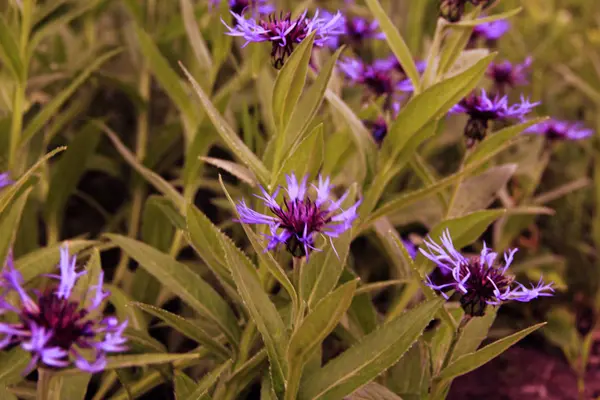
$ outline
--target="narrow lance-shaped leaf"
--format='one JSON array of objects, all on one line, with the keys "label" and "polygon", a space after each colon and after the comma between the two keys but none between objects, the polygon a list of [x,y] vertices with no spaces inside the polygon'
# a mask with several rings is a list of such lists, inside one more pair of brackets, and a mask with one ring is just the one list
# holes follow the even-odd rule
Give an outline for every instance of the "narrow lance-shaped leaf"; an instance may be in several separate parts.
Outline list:
[{"label": "narrow lance-shaped leaf", "polygon": [[214,106],[206,94],[194,78],[180,62],[180,66],[191,83],[207,114],[217,130],[221,138],[234,154],[245,164],[249,167],[263,184],[268,184],[270,173],[260,160],[243,142],[232,129]]},{"label": "narrow lance-shaped leaf", "polygon": [[443,304],[442,300],[425,301],[406,313],[382,326],[365,337],[358,343],[331,361],[322,368],[309,375],[303,382],[300,392],[299,399],[303,400],[324,399],[340,399],[372,380],[384,371],[396,363],[418,338],[439,308]]},{"label": "narrow lance-shaped leaf", "polygon": [[485,364],[501,354],[526,336],[545,325],[545,323],[541,323],[523,330],[507,337],[494,342],[473,353],[462,356],[457,359],[441,372],[438,378],[442,380],[448,380],[467,373]]},{"label": "narrow lance-shaped leaf", "polygon": [[144,243],[117,234],[106,234],[108,238],[118,246],[168,288],[194,309],[215,323],[227,337],[233,345],[237,345],[240,335],[237,319],[229,306],[209,284],[187,266],[177,261],[167,254],[163,253]]}]

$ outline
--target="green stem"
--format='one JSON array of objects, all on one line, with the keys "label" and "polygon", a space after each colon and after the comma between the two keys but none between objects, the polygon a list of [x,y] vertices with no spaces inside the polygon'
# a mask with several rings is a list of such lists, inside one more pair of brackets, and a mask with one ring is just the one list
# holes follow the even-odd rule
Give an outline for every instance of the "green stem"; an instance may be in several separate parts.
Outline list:
[{"label": "green stem", "polygon": [[53,398],[53,391],[51,386],[51,382],[53,375],[53,371],[45,368],[38,368],[38,378],[36,392],[36,400],[49,400]]},{"label": "green stem", "polygon": [[15,88],[13,100],[13,105],[11,123],[10,137],[8,159],[8,165],[9,169],[14,171],[16,167],[17,156],[22,128],[22,122],[25,99],[25,89],[24,84],[17,82]]},{"label": "green stem", "polygon": [[429,52],[427,60],[427,66],[422,78],[421,83],[421,88],[423,91],[435,83],[437,72],[438,66],[436,65],[439,54],[440,49],[443,36],[447,22],[443,18],[439,18],[437,22],[436,30],[434,36]]}]

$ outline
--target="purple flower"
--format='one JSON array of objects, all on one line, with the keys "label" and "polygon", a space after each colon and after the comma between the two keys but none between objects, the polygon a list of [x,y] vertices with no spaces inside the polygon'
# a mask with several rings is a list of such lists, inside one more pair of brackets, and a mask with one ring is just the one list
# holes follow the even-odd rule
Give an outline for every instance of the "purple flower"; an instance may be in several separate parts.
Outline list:
[{"label": "purple flower", "polygon": [[510,23],[506,20],[497,20],[489,22],[480,24],[475,26],[470,37],[469,42],[470,47],[473,47],[480,39],[485,41],[488,46],[492,46],[505,34],[509,31],[511,27]]},{"label": "purple flower", "polygon": [[353,222],[357,217],[357,209],[361,202],[359,201],[344,211],[341,206],[348,195],[348,191],[336,201],[331,194],[332,187],[329,178],[323,179],[320,175],[318,185],[312,185],[316,195],[312,198],[308,195],[307,180],[306,176],[299,183],[294,173],[286,177],[287,185],[286,194],[278,203],[276,198],[280,190],[278,187],[271,196],[261,187],[263,195],[257,197],[261,199],[273,215],[266,215],[253,210],[242,199],[237,206],[237,210],[240,216],[239,222],[250,224],[267,224],[270,229],[270,234],[265,235],[269,240],[266,250],[272,250],[283,244],[294,257],[300,257],[307,256],[311,250],[319,251],[315,246],[315,239],[318,234],[329,237],[330,241],[350,228]]},{"label": "purple flower", "polygon": [[524,120],[525,115],[529,113],[536,106],[540,104],[539,102],[531,103],[522,96],[520,103],[509,105],[507,96],[496,95],[493,99],[489,97],[483,88],[480,94],[473,92],[468,96],[463,99],[448,112],[451,114],[467,114],[469,117],[464,133],[467,138],[467,146],[470,147],[475,143],[484,139],[487,133],[491,121],[501,121],[514,118],[520,120]]},{"label": "purple flower", "polygon": [[383,117],[378,117],[376,120],[372,121],[367,120],[363,120],[363,124],[368,128],[371,133],[371,135],[377,144],[380,145],[382,144],[388,132],[388,127],[387,123]]},{"label": "purple flower", "polygon": [[438,291],[448,300],[448,296],[444,291],[455,290],[460,296],[460,303],[466,314],[470,316],[483,316],[488,305],[495,306],[513,300],[525,302],[544,296],[551,296],[553,283],[544,284],[542,280],[529,288],[514,280],[514,276],[507,274],[507,270],[511,264],[517,249],[511,250],[505,253],[503,262],[498,259],[498,255],[485,245],[479,256],[465,257],[454,247],[449,231],[447,229],[441,237],[441,246],[436,243],[430,238],[424,242],[428,250],[419,249],[421,253],[430,260],[436,263],[438,268],[445,269],[451,278],[449,283],[435,284],[429,276],[427,284],[433,289]]},{"label": "purple flower", "polygon": [[[356,16],[352,17],[342,15],[340,24],[341,26],[341,32],[339,36],[330,36],[327,42],[326,46],[334,50],[335,50],[339,47],[341,43],[346,43],[358,47],[365,41],[371,39],[376,39],[378,40],[385,39],[385,34],[379,30],[379,25],[376,20],[370,21],[364,18]],[[323,10],[320,15],[326,19],[331,19],[335,18],[335,15]]]},{"label": "purple flower", "polygon": [[[23,287],[23,279],[19,271],[15,270],[11,252],[7,258],[5,269],[0,282],[3,292],[0,298],[0,314],[15,313],[17,322],[12,323],[6,322],[0,323],[0,334],[5,335],[0,341],[0,350],[17,344],[32,354],[32,361],[23,373],[28,374],[39,363],[49,367],[62,368],[74,365],[81,370],[92,373],[105,369],[107,352],[120,352],[126,350],[125,344],[127,340],[122,335],[128,321],[120,322],[114,317],[108,317],[100,320],[91,316],[91,312],[99,307],[109,294],[102,290],[103,276],[101,272],[97,285],[91,286],[89,292],[92,296],[91,304],[86,306],[73,292],[77,280],[87,272],[75,272],[75,257],[70,258],[67,247],[61,247],[59,267],[60,275],[49,275],[54,279],[58,279],[58,285],[51,287],[44,292],[32,291],[31,296]],[[13,306],[4,299],[14,292],[20,301],[20,306]],[[82,350],[86,350],[93,354],[90,361],[90,355],[82,354]]]},{"label": "purple flower", "polygon": [[10,177],[8,173],[1,173],[0,176],[0,189],[1,189],[14,183],[10,178]]},{"label": "purple flower", "polygon": [[209,0],[209,8],[218,7],[222,1],[227,1],[229,6],[230,11],[236,14],[241,15],[246,11],[251,11],[257,14],[267,14],[271,13],[275,11],[275,5],[269,4],[269,0]]},{"label": "purple flower", "polygon": [[367,65],[357,59],[351,58],[346,58],[338,62],[338,67],[352,83],[363,85],[376,97],[384,96],[385,100],[383,109],[393,109],[396,113],[399,109],[399,103],[404,96],[398,92],[411,92],[413,89],[410,81],[404,80],[400,80],[388,69],[383,69],[381,65]]},{"label": "purple flower", "polygon": [[493,80],[495,92],[499,94],[505,94],[508,88],[514,88],[514,87],[528,84],[528,75],[532,60],[530,56],[521,64],[511,64],[508,60],[501,63],[491,63],[487,71],[487,76]]},{"label": "purple flower", "polygon": [[319,17],[318,9],[312,19],[306,17],[307,11],[303,12],[298,18],[292,20],[291,13],[285,14],[281,13],[278,18],[274,13],[270,15],[267,20],[246,19],[241,15],[231,12],[236,22],[235,26],[231,27],[222,20],[229,31],[227,35],[242,37],[246,40],[244,47],[251,42],[262,42],[269,41],[273,44],[271,54],[274,67],[279,69],[283,66],[286,57],[290,55],[297,44],[301,42],[315,30],[315,38],[314,45],[318,47],[324,46],[331,36],[336,36],[343,33],[342,16],[339,12],[331,18]]},{"label": "purple flower", "polygon": [[562,120],[552,119],[551,120],[545,121],[530,127],[523,133],[530,134],[535,134],[544,136],[548,141],[569,140],[579,140],[587,138],[593,135],[594,131],[585,127],[581,122],[566,121]]},{"label": "purple flower", "polygon": [[[394,70],[401,74],[405,79],[406,73],[403,67],[398,60],[394,54],[387,57],[382,59],[378,59],[373,62],[373,68],[380,71],[387,71]],[[416,61],[416,68],[419,73],[424,73],[426,66],[426,62],[422,61]]]}]

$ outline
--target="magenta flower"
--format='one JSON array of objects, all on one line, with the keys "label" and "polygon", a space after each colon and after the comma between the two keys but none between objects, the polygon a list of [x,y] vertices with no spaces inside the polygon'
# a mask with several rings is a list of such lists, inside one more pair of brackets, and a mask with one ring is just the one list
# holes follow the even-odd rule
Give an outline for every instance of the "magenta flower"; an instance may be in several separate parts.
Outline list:
[{"label": "magenta flower", "polygon": [[507,89],[529,84],[528,76],[532,60],[529,56],[522,64],[512,64],[508,61],[497,63],[492,62],[487,71],[487,76],[493,80],[495,93],[500,94],[506,94]]},{"label": "magenta flower", "polygon": [[463,99],[448,112],[451,114],[467,114],[469,117],[464,133],[467,138],[467,146],[470,147],[477,142],[484,139],[490,126],[490,121],[502,121],[510,119],[524,120],[525,116],[535,107],[540,104],[539,102],[531,103],[522,96],[520,103],[509,105],[507,96],[502,96],[497,95],[493,98],[488,97],[486,91],[482,89],[480,95],[473,92],[468,96]]},{"label": "magenta flower", "polygon": [[480,40],[483,40],[487,46],[491,47],[495,45],[497,41],[509,31],[511,27],[510,23],[506,20],[495,20],[495,21],[479,24],[474,27],[469,41],[469,46],[472,47]]},{"label": "magenta flower", "polygon": [[246,40],[244,47],[253,42],[272,42],[272,53],[273,67],[280,69],[283,65],[286,57],[290,56],[295,46],[315,30],[315,37],[314,46],[323,47],[332,36],[343,34],[342,16],[339,12],[331,18],[320,18],[318,9],[312,19],[306,17],[307,11],[303,12],[297,19],[291,19],[291,13],[285,14],[281,13],[278,18],[274,13],[270,15],[267,20],[246,19],[241,15],[231,12],[236,22],[235,26],[231,27],[222,20],[228,30],[227,34],[231,36],[242,37]]},{"label": "magenta flower", "polygon": [[262,14],[262,15],[271,13],[275,11],[275,5],[270,4],[269,0],[209,0],[209,7],[213,8],[218,7],[221,1],[227,1],[230,11],[236,14],[241,15],[247,11],[250,11],[257,14]]},{"label": "magenta flower", "polygon": [[[39,363],[47,367],[62,368],[74,365],[83,371],[94,373],[103,370],[106,365],[106,353],[126,351],[126,339],[122,335],[128,321],[120,323],[114,316],[100,319],[90,316],[91,312],[99,308],[109,294],[103,291],[103,273],[100,273],[98,283],[90,288],[91,301],[89,305],[83,304],[79,298],[72,293],[78,279],[87,272],[75,272],[76,257],[70,258],[67,247],[61,248],[59,266],[61,275],[50,275],[51,278],[58,279],[58,285],[50,288],[42,293],[34,290],[31,296],[23,287],[23,279],[19,271],[14,268],[12,253],[8,256],[0,284],[3,290],[0,300],[0,313],[15,313],[17,322],[0,322],[0,334],[5,335],[0,341],[0,350],[10,346],[18,345],[32,354],[32,359],[24,374],[29,373]],[[10,293],[15,293],[20,301],[20,306],[13,306],[6,299]]]},{"label": "magenta flower", "polygon": [[237,210],[240,216],[239,222],[250,224],[267,224],[270,229],[270,234],[266,236],[269,240],[266,250],[274,250],[280,245],[285,245],[288,251],[295,257],[308,256],[309,252],[313,250],[320,251],[315,246],[316,235],[326,236],[331,240],[351,228],[353,222],[357,217],[357,209],[360,204],[360,200],[346,210],[341,209],[341,205],[348,195],[348,191],[336,201],[331,194],[332,186],[329,179],[320,177],[317,185],[312,185],[315,191],[316,196],[312,197],[308,195],[307,180],[306,176],[299,182],[294,174],[286,176],[287,186],[286,193],[280,202],[276,200],[280,188],[276,189],[272,195],[268,194],[265,189],[261,187],[263,195],[257,197],[263,200],[265,205],[273,215],[266,215],[250,209],[243,198],[237,205]]},{"label": "magenta flower", "polygon": [[368,65],[357,59],[350,58],[346,58],[338,62],[338,67],[352,83],[363,85],[376,97],[385,96],[384,109],[391,109],[397,112],[400,106],[400,102],[404,97],[401,92],[411,92],[413,89],[410,81],[404,80],[399,80],[395,74],[389,69],[384,69],[382,65]]},{"label": "magenta flower", "polygon": [[496,306],[509,301],[528,302],[538,297],[551,296],[553,291],[552,284],[544,284],[542,280],[529,288],[514,280],[514,276],[506,274],[518,249],[510,250],[504,254],[504,262],[498,260],[498,255],[485,245],[479,256],[466,258],[455,248],[448,230],[441,236],[441,246],[436,243],[430,238],[424,242],[427,248],[419,250],[424,256],[437,264],[437,268],[445,269],[447,275],[452,277],[449,283],[435,284],[429,276],[427,285],[439,292],[448,300],[449,296],[445,292],[449,290],[455,290],[460,296],[460,303],[466,314],[470,316],[483,316],[488,305]]},{"label": "magenta flower", "polygon": [[0,176],[0,189],[1,189],[14,183],[10,178],[9,174],[7,173],[1,173]]},{"label": "magenta flower", "polygon": [[585,127],[581,122],[566,121],[562,120],[552,119],[551,120],[545,121],[530,127],[523,133],[528,134],[535,134],[543,136],[549,141],[572,140],[579,140],[587,138],[593,135],[594,131]]}]

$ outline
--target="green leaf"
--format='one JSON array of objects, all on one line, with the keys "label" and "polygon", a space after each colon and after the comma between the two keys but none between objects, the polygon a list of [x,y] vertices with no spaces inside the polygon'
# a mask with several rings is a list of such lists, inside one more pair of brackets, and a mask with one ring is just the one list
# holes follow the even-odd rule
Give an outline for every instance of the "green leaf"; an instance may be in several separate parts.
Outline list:
[{"label": "green leaf", "polygon": [[127,163],[131,166],[153,186],[167,198],[176,206],[181,209],[185,206],[185,201],[182,195],[176,190],[158,174],[141,164],[137,159],[120,140],[117,134],[104,124],[99,124],[100,127],[113,143],[115,147]]},{"label": "green leaf", "polygon": [[200,32],[195,16],[193,3],[189,0],[180,0],[181,13],[188,38],[194,54],[199,65],[201,74],[200,75],[204,77],[203,81],[204,85],[203,86],[207,88],[212,85],[212,71],[213,65],[210,53],[206,44]]},{"label": "green leaf", "polygon": [[283,391],[286,373],[285,356],[285,349],[288,342],[286,327],[276,308],[263,288],[255,266],[249,260],[227,246],[223,246],[225,256],[240,295],[244,304],[262,337],[270,360],[270,366],[276,392]]},{"label": "green leaf", "polygon": [[473,318],[468,322],[463,331],[463,332],[458,341],[453,352],[453,360],[463,355],[475,352],[483,341],[487,336],[490,328],[496,318],[497,308],[493,307],[489,307],[483,317]]},{"label": "green leaf", "polygon": [[[100,139],[100,133],[96,125],[91,123],[87,123],[70,142],[67,150],[53,167],[53,173],[50,181],[47,198],[44,207],[45,215],[53,224],[59,224],[66,204],[69,197],[75,190],[79,181],[85,172],[87,163],[95,151]],[[60,232],[60,226],[56,225],[56,230]]]},{"label": "green leaf", "polygon": [[196,382],[185,373],[180,371],[176,371],[174,379],[175,395],[176,400],[183,400],[187,399],[194,390],[196,386]]},{"label": "green leaf", "polygon": [[308,175],[310,178],[314,177],[317,171],[320,167],[324,158],[323,152],[324,148],[323,129],[323,124],[319,124],[295,147],[290,150],[290,154],[285,160],[279,172],[274,176],[273,181],[280,184],[284,181],[284,174],[296,173],[294,174],[300,177]]},{"label": "green leaf", "polygon": [[188,400],[201,400],[210,399],[207,393],[210,388],[215,385],[220,376],[231,367],[232,363],[231,360],[227,360],[227,361],[220,365],[214,368],[200,380],[194,391],[185,399]]},{"label": "green leaf", "polygon": [[374,379],[384,371],[396,363],[418,338],[443,303],[442,299],[424,302],[397,318],[390,321],[365,337],[358,343],[328,363],[322,368],[307,376],[301,388],[299,399],[337,399],[342,398]]},{"label": "green leaf", "polygon": [[418,72],[412,55],[408,47],[386,12],[381,5],[378,0],[365,0],[367,5],[377,21],[378,21],[380,28],[385,35],[387,41],[394,54],[399,61],[408,77],[411,81],[416,94],[418,94],[420,89],[420,77]]},{"label": "green leaf", "polygon": [[458,188],[456,195],[448,212],[448,218],[454,218],[459,217],[471,212],[488,208],[496,198],[496,194],[506,185],[517,169],[517,164],[507,164],[505,165],[492,167],[481,174],[463,181]]},{"label": "green leaf", "polygon": [[29,187],[24,190],[22,194],[18,196],[12,204],[0,214],[0,259],[3,265],[11,248],[18,230],[21,217],[29,196],[33,188]]},{"label": "green leaf", "polygon": [[16,39],[13,35],[13,31],[6,22],[3,15],[0,15],[0,60],[9,70],[17,81],[17,82],[21,82],[25,81],[26,71],[24,64],[19,55],[19,50]]},{"label": "green leaf", "polygon": [[289,368],[288,373],[288,384],[286,388],[286,397],[291,399],[296,397],[298,387],[304,366],[316,350],[321,346],[323,341],[333,330],[346,312],[352,301],[357,286],[358,280],[353,280],[343,285],[321,300],[314,308],[312,312],[307,315],[300,325],[294,332],[291,337],[287,351],[287,360]]},{"label": "green leaf", "polygon": [[307,130],[314,118],[322,102],[332,74],[334,68],[341,53],[344,49],[342,45],[333,55],[320,70],[315,82],[304,93],[294,110],[291,116],[290,122],[287,126],[285,133],[287,146],[283,154],[290,154],[290,149],[302,141]]},{"label": "green leaf", "polygon": [[122,289],[111,284],[105,284],[105,288],[110,292],[109,301],[114,307],[119,320],[123,320],[127,319],[129,322],[129,326],[138,330],[147,330],[148,322],[145,314],[137,308],[129,306],[133,301]]},{"label": "green leaf", "polygon": [[[443,76],[454,64],[457,59],[465,48],[471,36],[474,27],[461,27],[460,29],[456,29],[450,33],[446,39],[440,57],[438,68],[438,76]],[[475,20],[481,12],[481,8],[477,7],[470,13],[462,17],[462,21],[468,21]]]},{"label": "green leaf", "polygon": [[16,395],[9,391],[7,387],[3,385],[0,385],[0,398],[2,398],[4,400],[19,400]]},{"label": "green leaf", "polygon": [[250,186],[251,187],[255,187],[258,183],[256,178],[250,170],[243,166],[231,161],[219,159],[211,157],[200,157],[201,160],[231,174]]},{"label": "green leaf", "polygon": [[0,213],[4,212],[6,208],[14,199],[19,194],[23,191],[25,187],[29,187],[32,183],[30,179],[37,170],[39,168],[47,161],[55,155],[67,149],[64,147],[57,147],[39,160],[13,184],[3,189],[0,193]]},{"label": "green leaf", "polygon": [[521,12],[523,8],[522,7],[518,7],[511,10],[505,12],[490,16],[482,18],[477,19],[460,21],[453,23],[448,26],[452,27],[473,27],[479,25],[509,18]]},{"label": "green leaf", "polygon": [[448,228],[454,244],[457,249],[464,247],[472,243],[478,239],[488,227],[492,223],[504,215],[507,211],[503,209],[494,209],[492,210],[483,210],[470,213],[464,216],[443,221],[430,230],[429,236],[435,240],[433,241],[438,241],[443,232]]},{"label": "green leaf", "polygon": [[82,250],[92,246],[97,242],[84,240],[70,240],[51,246],[42,248],[33,252],[26,254],[15,261],[15,267],[21,274],[25,284],[39,275],[50,273],[56,268],[60,258],[60,254],[59,250],[61,246],[68,245],[70,254],[75,254]]},{"label": "green leaf", "polygon": [[245,164],[250,168],[262,184],[268,184],[270,173],[260,160],[244,143],[233,130],[219,113],[206,94],[193,77],[180,62],[180,66],[191,83],[206,112],[221,138],[233,153]]},{"label": "green leaf", "polygon": [[95,58],[93,62],[78,75],[72,79],[69,85],[57,94],[53,96],[52,100],[45,105],[41,112],[37,114],[29,124],[23,130],[20,141],[21,146],[25,145],[42,127],[46,125],[51,118],[55,116],[63,105],[73,94],[88,78],[88,77],[110,59],[122,51],[119,49],[115,49],[107,52]]},{"label": "green leaf", "polygon": [[154,306],[137,302],[133,302],[132,305],[141,309],[153,316],[158,318],[172,328],[189,338],[205,346],[209,349],[216,355],[220,356],[224,360],[228,359],[231,355],[229,350],[217,340],[213,339],[201,326],[191,321]]},{"label": "green leaf", "polygon": [[330,245],[322,251],[312,254],[307,264],[302,267],[302,295],[310,309],[315,305],[335,288],[339,280],[347,260],[353,235],[352,229],[341,234],[334,242],[335,249]]},{"label": "green leaf", "polygon": [[[161,364],[193,360],[200,360],[201,355],[197,353],[187,353],[179,354],[175,353],[171,354],[158,353],[156,354],[144,354],[124,355],[112,356],[107,358],[107,364],[104,370],[109,370],[134,367],[144,367],[150,365]],[[76,368],[70,368],[59,371],[55,374],[60,375],[66,375],[81,374],[80,370]]]},{"label": "green leaf", "polygon": [[402,400],[402,398],[397,395],[384,386],[374,382],[370,382],[350,395],[345,398],[347,400]]},{"label": "green leaf", "polygon": [[185,85],[163,56],[150,35],[139,26],[135,26],[135,31],[138,38],[140,49],[147,62],[150,69],[162,87],[184,117],[189,125],[189,129],[185,129],[187,140],[191,140],[199,123],[199,115],[194,104],[191,101],[185,89]]},{"label": "green leaf", "polygon": [[285,135],[283,135],[286,129],[293,111],[297,104],[304,87],[315,36],[315,32],[312,32],[308,37],[304,38],[300,44],[296,47],[279,72],[275,81],[273,89],[272,107],[276,125],[279,130],[280,144],[276,150],[279,154],[285,144]]},{"label": "green leaf", "polygon": [[186,303],[202,315],[214,322],[227,337],[234,346],[239,342],[240,334],[237,319],[229,306],[219,295],[216,291],[197,274],[184,264],[180,263],[167,254],[161,252],[141,242],[117,234],[106,234],[108,238],[149,272],[165,286],[175,293]]},{"label": "green leaf", "polygon": [[218,277],[229,286],[233,288],[234,284],[229,271],[229,267],[225,260],[225,250],[223,250],[223,246],[229,247],[230,251],[238,252],[241,257],[247,257],[233,242],[230,238],[218,229],[198,208],[193,205],[189,205],[186,213],[187,223],[187,239],[196,252]]},{"label": "green leaf", "polygon": [[487,363],[508,349],[526,336],[545,325],[545,323],[540,323],[502,339],[498,340],[493,343],[486,346],[476,352],[461,356],[444,369],[438,377],[441,380],[449,380],[467,373]]},{"label": "green leaf", "polygon": [[92,375],[89,373],[80,373],[76,375],[65,375],[51,374],[49,378],[50,380],[45,397],[48,400],[60,400],[64,399],[83,400],[87,392],[87,387]]},{"label": "green leaf", "polygon": [[[241,223],[241,224],[253,247],[256,252],[259,259],[267,268],[273,276],[282,286],[288,293],[291,299],[293,307],[297,307],[298,296],[294,287],[283,269],[269,251],[265,252],[265,249],[261,242],[258,235],[245,223]],[[230,203],[231,206],[235,211],[237,218],[241,218],[237,210],[235,203],[229,194],[222,180],[221,176],[219,176],[219,180],[222,189]],[[239,252],[235,251],[238,257],[246,259],[246,257],[241,257]],[[228,245],[225,253],[226,257],[228,253],[227,249],[231,250]]]},{"label": "green leaf", "polygon": [[470,165],[490,156],[492,154],[497,154],[512,144],[512,140],[522,133],[526,129],[548,119],[547,116],[543,118],[535,118],[526,122],[516,125],[510,126],[488,136],[474,148],[466,158],[465,165]]},{"label": "green leaf", "polygon": [[23,381],[25,377],[22,376],[22,372],[24,371],[31,359],[30,353],[17,346],[9,350],[3,350],[0,354],[0,384],[5,385],[12,385]]},{"label": "green leaf", "polygon": [[382,150],[388,149],[391,161],[395,159],[407,145],[415,135],[433,121],[443,117],[448,111],[454,105],[475,88],[485,72],[489,64],[496,55],[493,54],[484,58],[465,71],[451,78],[447,79],[428,88],[420,94],[415,96],[403,107],[395,121],[391,126],[382,144]]}]

